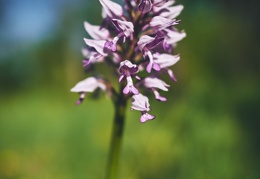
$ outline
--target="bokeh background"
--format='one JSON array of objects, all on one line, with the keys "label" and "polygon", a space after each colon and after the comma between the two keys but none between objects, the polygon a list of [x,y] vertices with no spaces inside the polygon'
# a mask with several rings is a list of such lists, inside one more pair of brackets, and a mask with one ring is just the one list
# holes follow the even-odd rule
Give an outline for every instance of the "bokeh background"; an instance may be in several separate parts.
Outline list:
[{"label": "bokeh background", "polygon": [[[139,113],[128,111],[120,165],[119,178],[132,179],[260,179],[260,168],[259,109],[260,105],[259,86],[260,73],[259,38],[260,27],[259,14],[259,2],[251,0],[245,1],[240,0],[234,1],[220,0],[216,1],[196,0],[198,1],[178,0],[175,4],[182,4],[186,7],[180,17],[182,21],[178,28],[186,31],[188,37],[179,43],[175,53],[181,53],[181,60],[173,67],[178,83],[167,82],[171,84],[170,92],[164,93],[169,99],[165,104],[151,99],[152,113],[157,116],[156,120],[143,124],[139,123]],[[101,7],[98,1],[82,0],[0,0],[0,7],[0,179],[67,179],[104,178],[105,168],[107,160],[113,114],[113,106],[111,100],[103,93],[98,99],[90,94],[81,106],[75,106],[78,95],[69,91],[77,82],[88,76],[83,71],[81,49],[84,45],[83,38],[87,36],[82,23],[86,20],[93,24],[101,24]]]}]

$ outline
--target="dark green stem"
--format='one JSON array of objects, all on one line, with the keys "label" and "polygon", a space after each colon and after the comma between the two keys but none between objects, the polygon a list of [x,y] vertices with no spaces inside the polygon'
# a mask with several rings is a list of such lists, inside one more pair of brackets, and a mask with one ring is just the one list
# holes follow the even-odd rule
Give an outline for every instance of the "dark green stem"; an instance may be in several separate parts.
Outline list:
[{"label": "dark green stem", "polygon": [[113,125],[110,150],[108,163],[107,170],[107,174],[106,178],[109,179],[116,179],[117,177],[118,165],[121,147],[122,145],[123,132],[124,126],[125,117],[126,105],[127,100],[123,93],[121,91],[121,94],[119,95],[114,99],[115,113]]}]

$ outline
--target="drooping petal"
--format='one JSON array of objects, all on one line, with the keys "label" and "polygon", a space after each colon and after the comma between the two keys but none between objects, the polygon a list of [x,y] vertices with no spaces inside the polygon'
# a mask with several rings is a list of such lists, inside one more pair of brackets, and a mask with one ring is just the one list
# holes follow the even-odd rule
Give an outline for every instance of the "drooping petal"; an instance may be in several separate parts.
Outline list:
[{"label": "drooping petal", "polygon": [[149,120],[153,120],[155,117],[155,116],[150,114],[146,112],[143,113],[142,111],[142,116],[140,118],[140,122],[143,123]]},{"label": "drooping petal", "polygon": [[140,93],[136,95],[133,95],[132,98],[132,103],[131,110],[145,111],[149,111],[150,110],[149,106],[150,108],[149,100],[148,98]]},{"label": "drooping petal", "polygon": [[156,31],[165,29],[166,28],[173,25],[177,25],[179,22],[180,21],[173,19],[175,20],[168,19],[160,16],[156,16],[152,18],[150,22],[150,26]]},{"label": "drooping petal", "polygon": [[167,71],[171,79],[176,82],[177,80],[175,77],[175,76],[172,71],[171,69],[167,69]]},{"label": "drooping petal", "polygon": [[180,32],[175,31],[168,29],[164,29],[164,30],[166,33],[166,37],[165,39],[168,44],[174,44],[179,41],[186,37],[186,33],[184,31]]},{"label": "drooping petal", "polygon": [[104,40],[108,39],[109,35],[109,31],[107,29],[103,28],[100,29],[100,26],[92,25],[90,23],[86,22],[84,22],[84,25],[85,29],[92,38],[96,40]]},{"label": "drooping petal", "polygon": [[164,91],[168,91],[168,87],[169,87],[171,86],[167,84],[163,81],[157,78],[153,77],[148,77],[144,79],[144,83],[145,87],[150,88],[156,88],[160,89]]},{"label": "drooping petal", "polygon": [[153,41],[155,38],[153,37],[151,37],[147,35],[142,35],[144,36],[141,36],[137,44],[139,49],[142,51],[145,46],[149,43]]},{"label": "drooping petal", "polygon": [[175,6],[169,7],[162,12],[161,11],[160,16],[167,18],[172,19],[176,18],[180,14],[184,7],[183,5],[177,5]]},{"label": "drooping petal", "polygon": [[118,31],[123,32],[125,37],[129,37],[134,31],[134,27],[132,22],[119,20],[120,19],[113,19],[112,21],[115,26],[118,30]]},{"label": "drooping petal", "polygon": [[158,12],[162,10],[163,9],[167,8],[174,4],[175,0],[154,0],[153,3],[153,10],[154,12]]},{"label": "drooping petal", "polygon": [[104,40],[96,40],[84,38],[85,43],[89,46],[94,48],[97,52],[104,56],[108,55],[107,54],[107,53],[104,52],[104,48],[106,41]]},{"label": "drooping petal", "polygon": [[110,18],[121,17],[123,15],[123,11],[122,7],[118,4],[112,1],[108,0],[99,0],[104,9],[104,10],[106,13]]},{"label": "drooping petal", "polygon": [[71,90],[71,92],[92,92],[94,91],[99,87],[104,90],[106,89],[106,86],[94,77],[89,77],[84,80],[77,83]]},{"label": "drooping petal", "polygon": [[149,62],[146,68],[146,71],[149,73],[151,73],[152,68],[153,69],[157,71],[160,71],[161,69],[160,65],[154,62],[152,53],[150,51],[146,51],[146,54],[145,52],[144,56],[148,56],[149,60]]},{"label": "drooping petal", "polygon": [[154,55],[153,53],[154,61],[159,64],[161,68],[164,68],[169,67],[175,64],[180,60],[180,56],[178,55],[162,54],[155,53]]},{"label": "drooping petal", "polygon": [[157,90],[153,89],[152,89],[156,99],[163,102],[168,100],[166,99],[168,98],[166,98],[162,96],[160,96],[159,92]]}]

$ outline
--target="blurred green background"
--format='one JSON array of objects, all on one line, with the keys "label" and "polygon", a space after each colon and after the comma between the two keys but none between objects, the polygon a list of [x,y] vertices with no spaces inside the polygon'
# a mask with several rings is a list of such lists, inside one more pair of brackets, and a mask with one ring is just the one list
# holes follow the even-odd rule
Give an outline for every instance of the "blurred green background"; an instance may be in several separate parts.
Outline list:
[{"label": "blurred green background", "polygon": [[[178,28],[186,31],[188,37],[179,43],[175,53],[181,53],[181,61],[172,67],[179,82],[171,84],[170,92],[164,93],[169,99],[165,104],[151,99],[152,113],[158,117],[153,121],[143,124],[139,123],[139,112],[128,110],[120,168],[119,178],[134,179],[260,179],[260,168],[259,109],[260,105],[259,86],[260,72],[259,65],[259,34],[260,30],[259,11],[259,3],[252,0],[246,1],[212,1],[200,0],[196,1],[180,0],[175,4],[182,4],[186,7],[180,17],[182,21]],[[107,160],[113,114],[113,106],[111,100],[103,94],[96,100],[90,94],[81,106],[74,106],[79,95],[68,92],[77,82],[87,77],[82,67],[81,49],[84,45],[83,38],[88,36],[83,27],[84,20],[94,24],[101,24],[101,7],[98,1],[78,0],[62,0],[58,1],[44,0],[2,0],[0,4],[0,166],[0,179],[67,179],[104,178],[105,168]]]}]

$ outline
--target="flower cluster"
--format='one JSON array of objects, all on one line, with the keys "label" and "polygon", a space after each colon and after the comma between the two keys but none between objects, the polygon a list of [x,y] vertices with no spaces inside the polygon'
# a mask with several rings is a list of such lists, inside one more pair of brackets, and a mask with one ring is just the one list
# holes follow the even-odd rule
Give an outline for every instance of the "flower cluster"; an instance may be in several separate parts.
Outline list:
[{"label": "flower cluster", "polygon": [[[166,72],[172,80],[176,81],[175,77],[170,67],[180,60],[180,55],[172,55],[177,42],[183,39],[187,34],[183,31],[178,31],[175,26],[181,22],[175,19],[183,9],[183,5],[177,5],[173,6],[175,0],[124,0],[122,6],[110,0],[99,0],[103,8],[102,12],[103,22],[100,26],[92,25],[86,21],[84,24],[85,28],[89,35],[93,39],[84,38],[87,48],[82,50],[84,57],[83,66],[88,69],[97,63],[103,62],[113,66],[117,75],[119,83],[125,86],[117,93],[122,93],[127,97],[132,99],[132,103],[131,110],[136,110],[141,112],[140,122],[144,122],[154,119],[155,115],[147,114],[150,109],[149,99],[140,92],[149,89],[154,93],[156,99],[160,101],[166,101],[167,99],[159,94],[159,90],[167,91],[170,86],[160,79],[161,72]],[[81,95],[76,104],[80,104],[83,100],[86,92],[92,92],[99,88],[111,95],[111,85],[107,79],[100,77],[90,77],[78,83],[70,90],[73,92],[79,92]]]}]

